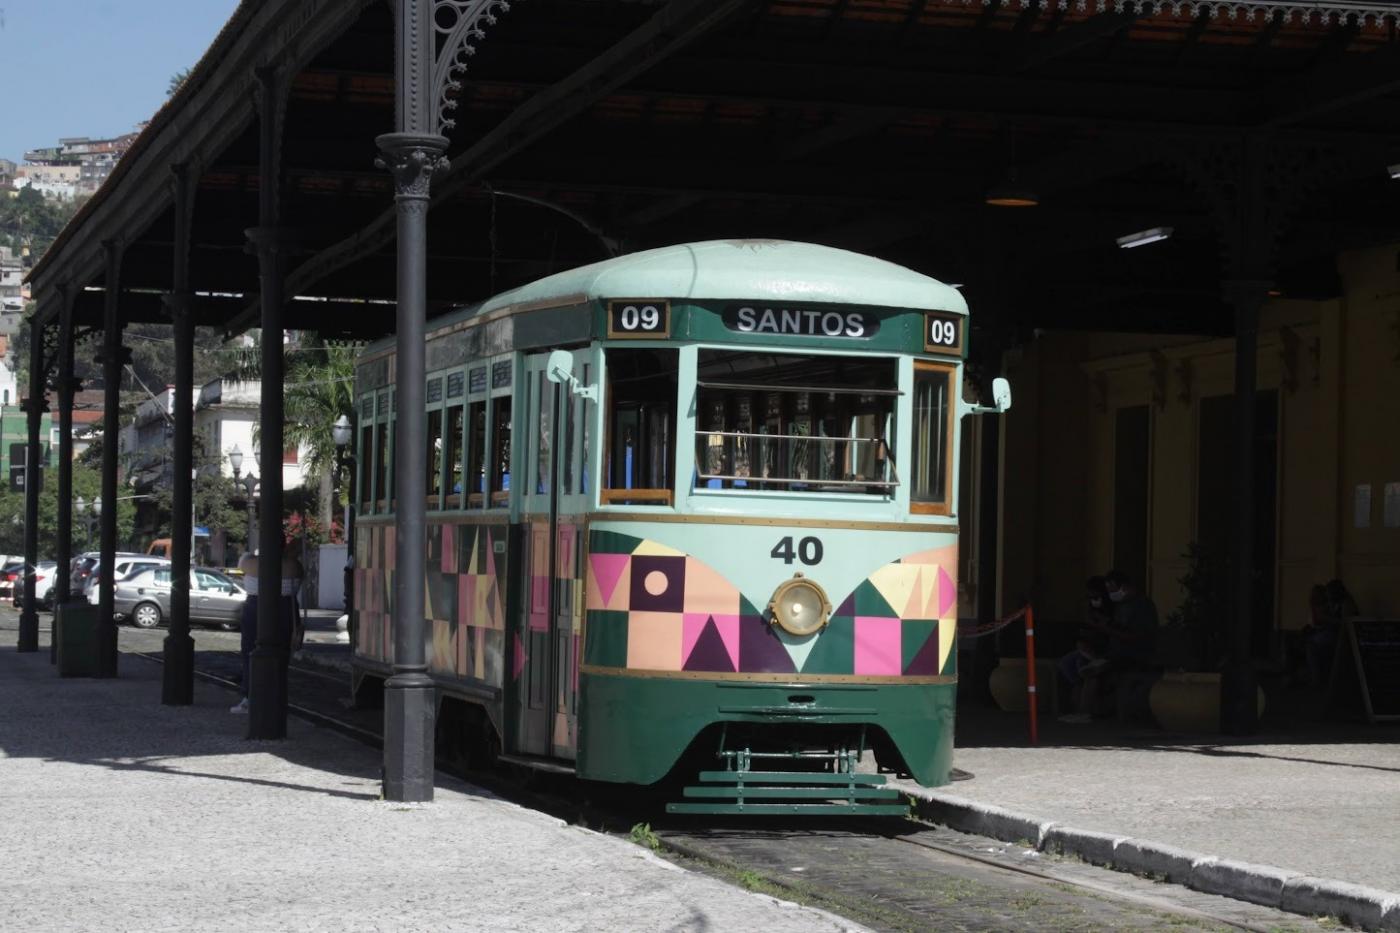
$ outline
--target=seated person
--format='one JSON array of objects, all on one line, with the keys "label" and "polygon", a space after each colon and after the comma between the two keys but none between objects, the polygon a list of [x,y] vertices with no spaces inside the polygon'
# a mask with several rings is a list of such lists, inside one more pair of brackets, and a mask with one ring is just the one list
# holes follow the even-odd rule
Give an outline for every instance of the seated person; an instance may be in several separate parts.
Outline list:
[{"label": "seated person", "polygon": [[1358,611],[1355,601],[1339,579],[1334,579],[1324,586],[1318,585],[1313,587],[1310,596],[1311,621],[1303,630],[1304,651],[1311,684],[1315,687],[1324,686],[1329,676],[1336,647],[1344,619],[1356,616]]},{"label": "seated person", "polygon": [[[1082,704],[1091,704],[1103,688],[1102,678],[1125,673],[1151,670],[1155,665],[1155,653],[1158,625],[1157,609],[1151,599],[1139,592],[1130,577],[1122,571],[1112,570],[1103,577],[1111,611],[1109,618],[1101,630],[1107,640],[1106,651],[1080,666],[1077,672],[1082,681],[1079,692]],[[1064,718],[1069,722],[1086,722],[1091,709],[1081,707],[1076,713]]]},{"label": "seated person", "polygon": [[1144,670],[1154,666],[1154,653],[1159,624],[1157,609],[1150,598],[1139,592],[1133,580],[1125,573],[1113,569],[1105,577],[1105,584],[1113,607],[1107,659],[1108,666],[1118,670]]},{"label": "seated person", "polygon": [[1086,581],[1086,603],[1084,620],[1076,636],[1076,647],[1060,659],[1058,664],[1059,672],[1068,687],[1065,695],[1073,697],[1073,711],[1060,717],[1061,721],[1078,723],[1090,721],[1094,698],[1087,688],[1092,685],[1082,670],[1105,656],[1112,617],[1104,576],[1093,576]]}]

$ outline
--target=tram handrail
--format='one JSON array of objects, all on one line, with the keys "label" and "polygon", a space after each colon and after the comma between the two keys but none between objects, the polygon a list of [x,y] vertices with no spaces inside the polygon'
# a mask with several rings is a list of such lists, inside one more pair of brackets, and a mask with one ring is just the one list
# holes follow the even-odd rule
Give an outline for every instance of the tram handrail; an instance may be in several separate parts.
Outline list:
[{"label": "tram handrail", "polygon": [[695,434],[698,442],[702,438],[726,438],[765,442],[769,441],[840,442],[856,444],[878,444],[885,455],[880,460],[889,479],[854,479],[749,475],[739,475],[703,472],[697,467],[697,478],[701,480],[740,481],[756,483],[776,483],[799,484],[816,487],[840,486],[845,487],[874,487],[893,489],[901,485],[895,466],[892,452],[884,438],[867,438],[825,435],[802,435],[741,432],[696,429]]},{"label": "tram handrail", "polygon": [[904,394],[901,390],[876,388],[808,386],[773,384],[753,384],[697,381],[696,385],[700,388],[756,392],[775,392],[847,395],[900,396]]}]

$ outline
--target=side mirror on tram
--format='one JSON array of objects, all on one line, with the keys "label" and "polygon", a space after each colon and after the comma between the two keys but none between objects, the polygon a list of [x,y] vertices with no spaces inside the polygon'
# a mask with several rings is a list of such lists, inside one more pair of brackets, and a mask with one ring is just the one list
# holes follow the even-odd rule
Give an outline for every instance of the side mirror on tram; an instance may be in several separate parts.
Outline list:
[{"label": "side mirror on tram", "polygon": [[596,402],[598,398],[597,386],[583,386],[573,373],[573,355],[567,350],[555,350],[549,356],[546,366],[546,377],[552,383],[568,385],[573,394]]},{"label": "side mirror on tram", "polygon": [[987,414],[1002,414],[1009,410],[1012,404],[1012,395],[1009,381],[1003,377],[997,377],[993,380],[992,393],[993,404],[989,406],[973,406],[962,409],[963,413],[976,415]]},{"label": "side mirror on tram", "polygon": [[1010,409],[1012,404],[1012,395],[1009,381],[1003,377],[996,377],[993,381],[993,405],[998,412],[1004,412]]}]

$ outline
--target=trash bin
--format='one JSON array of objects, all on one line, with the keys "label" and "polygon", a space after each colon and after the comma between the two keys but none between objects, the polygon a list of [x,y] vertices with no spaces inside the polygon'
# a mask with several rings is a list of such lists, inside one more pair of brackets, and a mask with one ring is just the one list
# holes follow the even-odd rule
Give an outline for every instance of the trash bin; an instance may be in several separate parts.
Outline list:
[{"label": "trash bin", "polygon": [[97,677],[99,672],[98,619],[99,607],[91,605],[84,600],[59,604],[55,609],[54,622],[59,674],[64,677]]}]

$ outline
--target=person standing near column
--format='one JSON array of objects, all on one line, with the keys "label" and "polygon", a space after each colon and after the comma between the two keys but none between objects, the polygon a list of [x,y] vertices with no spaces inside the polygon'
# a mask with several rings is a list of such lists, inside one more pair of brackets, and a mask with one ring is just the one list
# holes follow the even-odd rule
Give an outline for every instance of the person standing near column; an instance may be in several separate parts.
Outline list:
[{"label": "person standing near column", "polygon": [[247,594],[242,610],[240,622],[240,652],[242,664],[242,678],[241,683],[242,697],[239,703],[230,708],[230,712],[236,714],[246,714],[248,710],[248,694],[250,679],[250,656],[256,644],[258,593],[258,559],[255,553],[244,553],[240,559],[238,567],[242,574],[242,584]]},{"label": "person standing near column", "polygon": [[299,597],[304,575],[304,568],[300,561],[291,553],[290,548],[284,552],[282,567],[282,597],[281,601],[282,639],[288,648],[289,655],[300,649],[304,633],[300,612],[300,601]]}]

